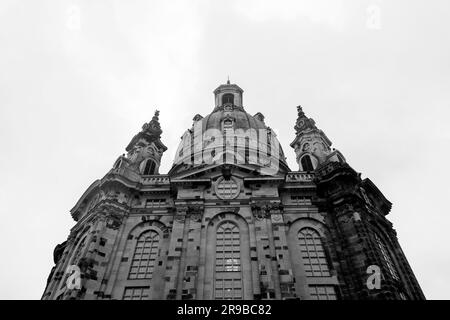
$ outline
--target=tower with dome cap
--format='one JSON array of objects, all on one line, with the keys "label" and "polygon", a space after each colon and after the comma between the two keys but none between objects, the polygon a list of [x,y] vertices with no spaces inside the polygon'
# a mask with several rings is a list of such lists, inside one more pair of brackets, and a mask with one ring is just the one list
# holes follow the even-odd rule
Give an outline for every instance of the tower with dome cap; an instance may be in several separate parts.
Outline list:
[{"label": "tower with dome cap", "polygon": [[331,141],[312,119],[307,117],[302,107],[298,105],[292,144],[298,166],[289,169],[284,152],[274,130],[268,126],[269,121],[259,111],[252,115],[244,108],[242,88],[228,81],[214,90],[214,105],[210,114],[203,116],[197,113],[182,136],[169,173],[159,172],[167,148],[163,143],[159,112],[134,136],[126,148],[126,154],[118,157],[104,177],[93,182],[70,211],[75,223],[66,241],[55,247],[54,262],[42,299],[123,299],[127,300],[170,299],[280,299],[316,300],[401,299],[416,300],[425,298],[399,244],[396,233],[386,216],[391,211],[391,204],[369,178],[364,179],[349,165],[342,153],[331,147]]}]

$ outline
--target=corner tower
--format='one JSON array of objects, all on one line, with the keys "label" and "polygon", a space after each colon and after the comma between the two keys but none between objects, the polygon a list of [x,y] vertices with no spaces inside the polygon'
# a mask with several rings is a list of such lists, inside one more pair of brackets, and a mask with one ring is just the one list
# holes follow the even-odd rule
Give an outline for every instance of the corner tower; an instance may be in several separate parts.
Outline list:
[{"label": "corner tower", "polygon": [[296,156],[296,160],[299,166],[299,171],[314,171],[319,166],[327,162],[345,162],[343,155],[337,150],[331,149],[332,142],[328,138],[322,130],[318,129],[313,119],[307,117],[303,111],[302,107],[298,105],[297,110],[298,115],[294,129],[296,134],[295,140],[291,143],[291,147],[294,148]]},{"label": "corner tower", "polygon": [[160,140],[162,132],[159,121],[159,111],[156,111],[151,121],[143,125],[141,131],[135,135],[126,148],[127,156],[119,158],[116,163],[115,167],[125,164],[130,169],[137,173],[141,173],[147,175],[159,174],[159,169],[163,153],[168,149]]},{"label": "corner tower", "polygon": [[[322,130],[318,129],[314,120],[306,116],[301,106],[297,106],[298,117],[295,126],[295,138],[290,147],[295,149],[297,163],[299,164],[299,172],[313,174],[313,178],[315,190],[311,202],[316,205],[319,211],[324,213],[324,227],[323,240],[333,247],[335,251],[329,249],[328,258],[338,262],[333,268],[338,276],[340,283],[345,282],[345,286],[340,285],[342,298],[351,299],[400,299],[404,300],[425,298],[400,246],[397,236],[392,224],[386,217],[390,212],[392,205],[369,178],[362,179],[361,174],[355,171],[346,161],[343,155],[337,150],[331,148],[331,142]],[[376,284],[372,281],[376,278],[380,281]]]}]

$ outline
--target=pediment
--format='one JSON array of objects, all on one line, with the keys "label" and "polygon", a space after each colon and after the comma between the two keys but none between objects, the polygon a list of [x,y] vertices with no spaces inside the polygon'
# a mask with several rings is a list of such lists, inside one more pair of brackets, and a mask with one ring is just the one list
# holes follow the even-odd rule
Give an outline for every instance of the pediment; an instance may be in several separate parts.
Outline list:
[{"label": "pediment", "polygon": [[188,181],[201,180],[214,180],[219,177],[224,175],[224,171],[228,170],[230,171],[230,175],[244,179],[247,178],[265,178],[284,179],[285,174],[279,170],[274,174],[263,174],[266,172],[274,172],[272,171],[266,171],[262,168],[257,166],[245,164],[217,164],[213,165],[210,165],[194,167],[187,171],[183,171],[178,174],[176,173],[170,176],[172,182],[184,180]]}]

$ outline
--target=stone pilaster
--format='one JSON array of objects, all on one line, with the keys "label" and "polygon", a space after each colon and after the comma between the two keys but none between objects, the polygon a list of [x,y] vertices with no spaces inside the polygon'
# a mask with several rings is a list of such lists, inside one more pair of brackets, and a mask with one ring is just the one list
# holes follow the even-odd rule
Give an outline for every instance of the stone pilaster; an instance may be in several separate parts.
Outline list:
[{"label": "stone pilaster", "polygon": [[258,262],[260,281],[260,299],[270,299],[281,298],[280,279],[275,241],[274,232],[272,225],[271,211],[272,207],[276,210],[273,205],[263,202],[255,202],[252,206],[253,214],[255,221],[255,227],[257,243]]},{"label": "stone pilaster", "polygon": [[180,267],[181,257],[183,246],[183,240],[186,236],[185,234],[187,210],[187,206],[177,206],[173,221],[171,238],[170,240],[168,252],[165,282],[166,280],[165,297],[167,299],[174,299],[178,298],[178,294],[177,289],[179,289],[178,280],[180,276]]},{"label": "stone pilaster", "polygon": [[181,299],[186,300],[196,299],[197,295],[197,290],[196,286],[198,278],[198,269],[200,258],[201,227],[204,210],[203,206],[188,206],[188,215],[189,223],[185,233],[187,234],[183,248],[183,254],[181,262],[180,272],[182,275],[179,280],[181,283]]}]

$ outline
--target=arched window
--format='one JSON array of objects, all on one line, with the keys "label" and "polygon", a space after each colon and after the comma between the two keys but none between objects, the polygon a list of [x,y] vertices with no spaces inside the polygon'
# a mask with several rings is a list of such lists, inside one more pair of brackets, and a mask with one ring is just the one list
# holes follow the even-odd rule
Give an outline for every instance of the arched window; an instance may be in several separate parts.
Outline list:
[{"label": "arched window", "polygon": [[309,155],[306,155],[301,158],[301,163],[303,171],[314,171],[313,165],[311,159]]},{"label": "arched window", "polygon": [[159,235],[156,231],[150,230],[141,234],[137,240],[129,274],[129,279],[151,279],[153,272],[156,260],[158,256],[159,239]]},{"label": "arched window", "polygon": [[223,122],[223,133],[226,135],[230,135],[234,133],[233,126],[233,120],[229,119],[225,119]]},{"label": "arched window", "polygon": [[240,236],[239,228],[233,222],[224,222],[218,227],[216,235],[216,247],[214,293],[215,299],[242,299],[243,297],[241,267]]},{"label": "arched window", "polygon": [[388,270],[393,279],[399,280],[399,277],[396,269],[388,249],[384,241],[383,242],[376,232],[375,235],[376,241],[382,255],[382,257]]},{"label": "arched window", "polygon": [[329,269],[321,239],[319,233],[315,230],[311,228],[304,228],[299,231],[298,235],[298,239],[301,252],[301,256],[307,277],[326,277],[330,276]]},{"label": "arched window", "polygon": [[320,234],[315,229],[308,227],[304,227],[298,233],[298,238],[300,249],[300,254],[304,267],[305,273],[307,277],[308,289],[310,298],[316,300],[337,300],[337,295],[335,289],[335,279],[331,276]]},{"label": "arched window", "polygon": [[[76,248],[72,255],[72,256],[69,261],[68,266],[73,265],[78,265],[84,253],[86,245],[86,240],[87,236],[85,232],[83,237],[78,242],[76,245]],[[68,280],[69,275],[67,272],[61,284],[60,290],[61,289],[66,286],[67,278]]]},{"label": "arched window", "polygon": [[245,137],[245,146],[244,155],[245,163],[250,163],[250,139],[249,137]]},{"label": "arched window", "polygon": [[150,159],[146,161],[144,166],[143,169],[142,174],[145,175],[151,175],[155,173],[155,168],[156,166],[154,161]]},{"label": "arched window", "polygon": [[272,140],[273,138],[271,130],[269,128],[267,135],[267,156],[271,157],[272,153]]},{"label": "arched window", "polygon": [[231,103],[229,104],[234,104],[234,95],[230,93],[229,93],[222,95],[222,104],[226,104]]},{"label": "arched window", "polygon": [[121,165],[122,163],[122,159],[118,159],[114,165],[113,167],[114,169],[118,169]]}]

